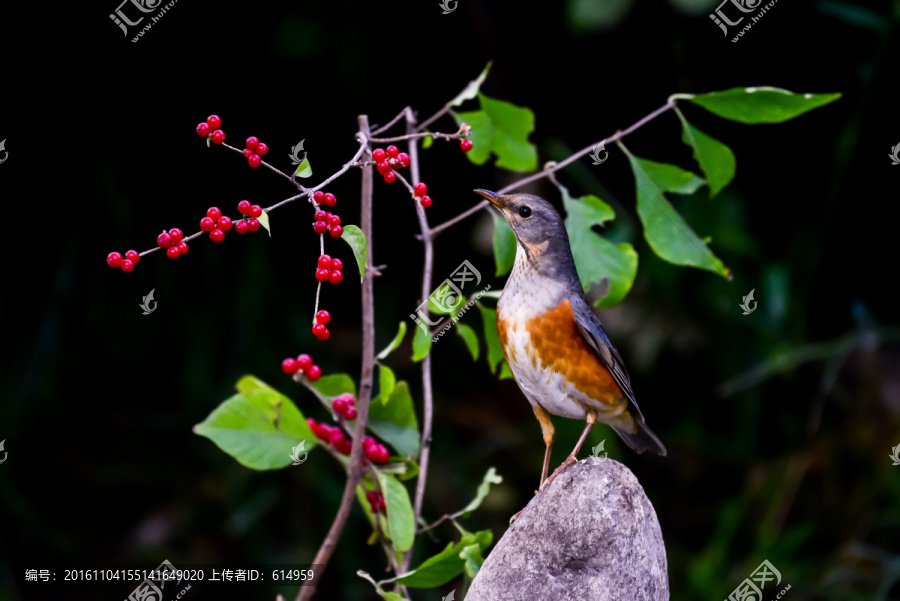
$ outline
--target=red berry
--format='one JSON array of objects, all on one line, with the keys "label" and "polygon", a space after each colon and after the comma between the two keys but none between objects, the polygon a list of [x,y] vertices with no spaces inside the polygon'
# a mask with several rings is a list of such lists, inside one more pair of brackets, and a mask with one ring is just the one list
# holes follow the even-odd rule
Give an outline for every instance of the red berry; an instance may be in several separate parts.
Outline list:
[{"label": "red berry", "polygon": [[134,263],[130,260],[126,259],[122,261],[121,267],[122,271],[126,273],[130,273],[134,268]]},{"label": "red berry", "polygon": [[331,433],[331,427],[326,424],[317,424],[318,427],[314,430],[315,435],[324,442],[329,442]]},{"label": "red berry", "polygon": [[162,232],[164,233],[159,234],[157,238],[157,243],[160,248],[165,248],[169,246],[172,242],[171,237],[167,232]]},{"label": "red berry", "polygon": [[285,374],[292,375],[298,371],[297,361],[292,358],[287,358],[283,360],[281,365],[282,369]]},{"label": "red berry", "polygon": [[326,310],[321,310],[316,313],[315,319],[317,323],[321,324],[325,324],[329,323],[330,319],[330,313]]},{"label": "red berry", "polygon": [[318,234],[324,234],[328,230],[328,226],[326,222],[322,221],[315,221],[313,230]]},{"label": "red berry", "polygon": [[235,231],[239,234],[245,234],[248,230],[248,224],[246,220],[240,220],[234,224]]},{"label": "red berry", "polygon": [[427,208],[431,206],[432,205],[432,201],[431,197],[426,195],[427,196],[422,197],[420,201],[421,204],[423,208]]},{"label": "red berry", "polygon": [[468,152],[472,149],[473,145],[471,141],[468,139],[462,139],[460,142],[460,147],[464,152]]},{"label": "red berry", "polygon": [[320,427],[318,423],[312,418],[307,418],[306,422],[313,434],[318,438],[320,434]]},{"label": "red berry", "polygon": [[259,155],[253,153],[248,159],[248,165],[252,168],[257,168],[261,165],[262,161]]},{"label": "red berry", "polygon": [[226,232],[231,230],[233,223],[231,219],[226,216],[222,216],[217,220],[216,228]]},{"label": "red berry", "polygon": [[399,149],[395,146],[391,145],[387,147],[386,152],[388,156],[392,158],[396,158],[399,153]]},{"label": "red berry", "polygon": [[316,365],[311,365],[310,367],[304,370],[306,376],[309,381],[317,381],[321,377],[322,373],[321,368]]},{"label": "red berry", "polygon": [[259,229],[261,225],[259,221],[255,218],[252,218],[248,220],[248,227],[249,231],[254,232],[255,232]]},{"label": "red berry", "polygon": [[343,232],[343,228],[339,225],[335,225],[330,228],[330,233],[331,237],[337,239],[341,237]]},{"label": "red berry", "polygon": [[329,213],[325,211],[319,210],[314,213],[314,221],[327,221]]},{"label": "red berry", "polygon": [[222,144],[225,139],[225,132],[222,130],[214,130],[210,136],[213,142],[217,144]]},{"label": "red berry", "polygon": [[321,324],[315,324],[312,328],[312,332],[315,337],[321,341],[325,340],[331,335],[327,327]]},{"label": "red berry", "polygon": [[306,370],[310,368],[313,364],[311,357],[307,354],[302,354],[297,357],[297,365],[299,370]]},{"label": "red berry", "polygon": [[177,244],[182,241],[183,237],[183,232],[177,228],[173,228],[168,231],[172,244]]},{"label": "red berry", "polygon": [[220,243],[224,240],[225,234],[221,229],[215,229],[210,232],[209,238],[215,243]]},{"label": "red berry", "polygon": [[198,125],[196,129],[197,133],[202,137],[207,137],[211,131],[209,125],[204,122]]},{"label": "red berry", "polygon": [[261,206],[253,204],[250,208],[249,216],[255,218],[257,218],[261,216],[262,212]]},{"label": "red berry", "polygon": [[372,153],[372,158],[376,163],[380,163],[384,161],[386,154],[384,150],[380,148],[376,148]]},{"label": "red berry", "polygon": [[222,121],[220,117],[216,115],[212,115],[207,118],[206,123],[211,130],[215,130],[221,127]]},{"label": "red berry", "polygon": [[342,271],[338,270],[332,270],[328,279],[331,284],[337,284],[341,282],[343,278]]},{"label": "red berry", "polygon": [[125,253],[125,259],[129,260],[135,265],[139,263],[140,259],[140,254],[134,250],[130,250]]},{"label": "red berry", "polygon": [[377,442],[373,437],[369,436],[368,436],[364,438],[363,443],[363,448],[366,449],[373,445]]},{"label": "red berry", "polygon": [[210,207],[207,211],[206,215],[215,222],[223,215],[220,209],[216,207]]},{"label": "red berry", "polygon": [[328,270],[332,269],[333,261],[331,257],[323,254],[318,258],[317,263],[318,267],[325,270]]},{"label": "red berry", "polygon": [[110,267],[115,268],[119,268],[123,261],[122,255],[118,252],[111,252],[107,257],[107,262]]},{"label": "red berry", "polygon": [[341,224],[341,220],[339,216],[332,214],[330,215],[329,215],[327,220],[328,222],[332,227],[337,226]]},{"label": "red berry", "polygon": [[215,221],[209,217],[205,217],[200,220],[200,229],[205,232],[211,232],[215,227]]},{"label": "red berry", "polygon": [[332,408],[336,414],[343,416],[349,408],[349,406],[346,399],[339,396],[333,400],[332,404]]},{"label": "red berry", "polygon": [[243,200],[239,202],[237,207],[239,212],[243,215],[249,215],[251,204],[248,200]]},{"label": "red berry", "polygon": [[336,270],[340,271],[343,267],[343,263],[340,259],[334,258],[333,260],[332,258],[331,268],[332,270]]},{"label": "red berry", "polygon": [[344,455],[349,455],[351,451],[352,447],[352,443],[345,437],[342,434],[340,438],[333,438],[332,441],[336,450],[340,453]]},{"label": "red berry", "polygon": [[176,259],[180,256],[180,252],[177,245],[173,245],[168,248],[166,252],[167,256],[171,259]]},{"label": "red berry", "polygon": [[265,155],[268,151],[268,146],[264,143],[259,143],[259,144],[256,150],[257,154],[261,156]]},{"label": "red berry", "polygon": [[176,245],[179,251],[180,256],[186,255],[189,249],[187,242],[181,241]]},{"label": "red berry", "polygon": [[344,415],[345,419],[350,420],[355,420],[357,416],[357,411],[355,408],[351,407],[350,408],[349,407]]},{"label": "red berry", "polygon": [[253,149],[245,148],[242,152],[245,157],[249,159],[249,158],[255,154],[254,150]]},{"label": "red berry", "polygon": [[318,281],[323,282],[329,280],[330,276],[332,272],[329,270],[320,268],[315,271],[315,277]]},{"label": "red berry", "polygon": [[392,168],[388,163],[383,161],[376,165],[376,169],[380,175],[385,175],[391,172]]},{"label": "red berry", "polygon": [[324,196],[324,204],[328,206],[335,206],[336,202],[336,198],[334,194],[330,193],[326,193]]},{"label": "red berry", "polygon": [[259,147],[259,142],[258,137],[252,136],[247,138],[246,143],[246,148],[250,149],[255,150]]},{"label": "red berry", "polygon": [[410,156],[406,153],[401,152],[397,157],[397,159],[403,167],[409,167],[411,161]]},{"label": "red berry", "polygon": [[392,171],[385,174],[384,175],[384,179],[385,183],[389,184],[393,183],[396,179],[396,174]]},{"label": "red berry", "polygon": [[428,186],[424,183],[420,182],[420,183],[416,184],[414,188],[414,195],[420,197],[427,195]]},{"label": "red berry", "polygon": [[313,195],[313,200],[318,204],[322,204],[323,198],[324,198],[324,194],[321,190],[317,190]]}]

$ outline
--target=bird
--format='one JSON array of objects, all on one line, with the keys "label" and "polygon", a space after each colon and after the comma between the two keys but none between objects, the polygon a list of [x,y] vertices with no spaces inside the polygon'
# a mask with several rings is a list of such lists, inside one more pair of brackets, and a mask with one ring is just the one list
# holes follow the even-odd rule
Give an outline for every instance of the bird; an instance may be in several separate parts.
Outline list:
[{"label": "bird", "polygon": [[[562,217],[548,201],[536,195],[522,193],[502,194],[483,189],[474,189],[476,193],[488,200],[508,222],[515,236],[517,246],[514,265],[497,305],[497,329],[504,355],[518,385],[530,404],[541,427],[545,450],[539,491],[544,490],[564,468],[577,462],[577,455],[592,427],[599,421],[611,426],[629,447],[639,453],[650,451],[665,456],[666,448],[647,425],[637,403],[623,360],[585,298]],[[562,417],[586,420],[586,425],[573,450],[562,464],[548,477],[549,465],[555,432],[550,414]]]}]

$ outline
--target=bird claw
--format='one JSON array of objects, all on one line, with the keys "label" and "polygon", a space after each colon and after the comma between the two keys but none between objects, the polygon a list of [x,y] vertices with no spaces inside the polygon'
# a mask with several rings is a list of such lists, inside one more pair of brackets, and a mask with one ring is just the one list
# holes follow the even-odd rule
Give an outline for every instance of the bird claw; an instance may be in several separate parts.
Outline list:
[{"label": "bird claw", "polygon": [[509,521],[509,525],[512,525],[519,517],[522,512],[522,510],[521,510],[515,514],[511,517]]},{"label": "bird claw", "polygon": [[541,485],[540,490],[543,491],[546,487],[550,485],[557,475],[570,466],[577,463],[577,458],[571,455],[569,455],[563,463],[557,468],[554,471]]}]

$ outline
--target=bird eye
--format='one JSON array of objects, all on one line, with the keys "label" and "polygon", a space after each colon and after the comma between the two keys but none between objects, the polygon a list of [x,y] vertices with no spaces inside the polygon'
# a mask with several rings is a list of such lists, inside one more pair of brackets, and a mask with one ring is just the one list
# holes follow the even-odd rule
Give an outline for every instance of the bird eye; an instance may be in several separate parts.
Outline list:
[{"label": "bird eye", "polygon": [[531,208],[527,206],[521,206],[518,211],[518,212],[521,217],[526,219],[532,216],[532,212],[533,213]]}]

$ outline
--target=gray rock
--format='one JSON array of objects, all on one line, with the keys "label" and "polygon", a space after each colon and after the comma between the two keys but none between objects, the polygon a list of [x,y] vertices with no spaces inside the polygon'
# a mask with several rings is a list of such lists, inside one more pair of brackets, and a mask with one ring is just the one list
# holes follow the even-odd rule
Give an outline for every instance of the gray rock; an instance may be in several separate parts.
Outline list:
[{"label": "gray rock", "polygon": [[611,459],[589,457],[563,471],[548,488],[534,497],[491,551],[468,591],[464,601],[660,601],[669,599],[666,553],[660,527],[653,507],[633,473],[623,465]]}]

